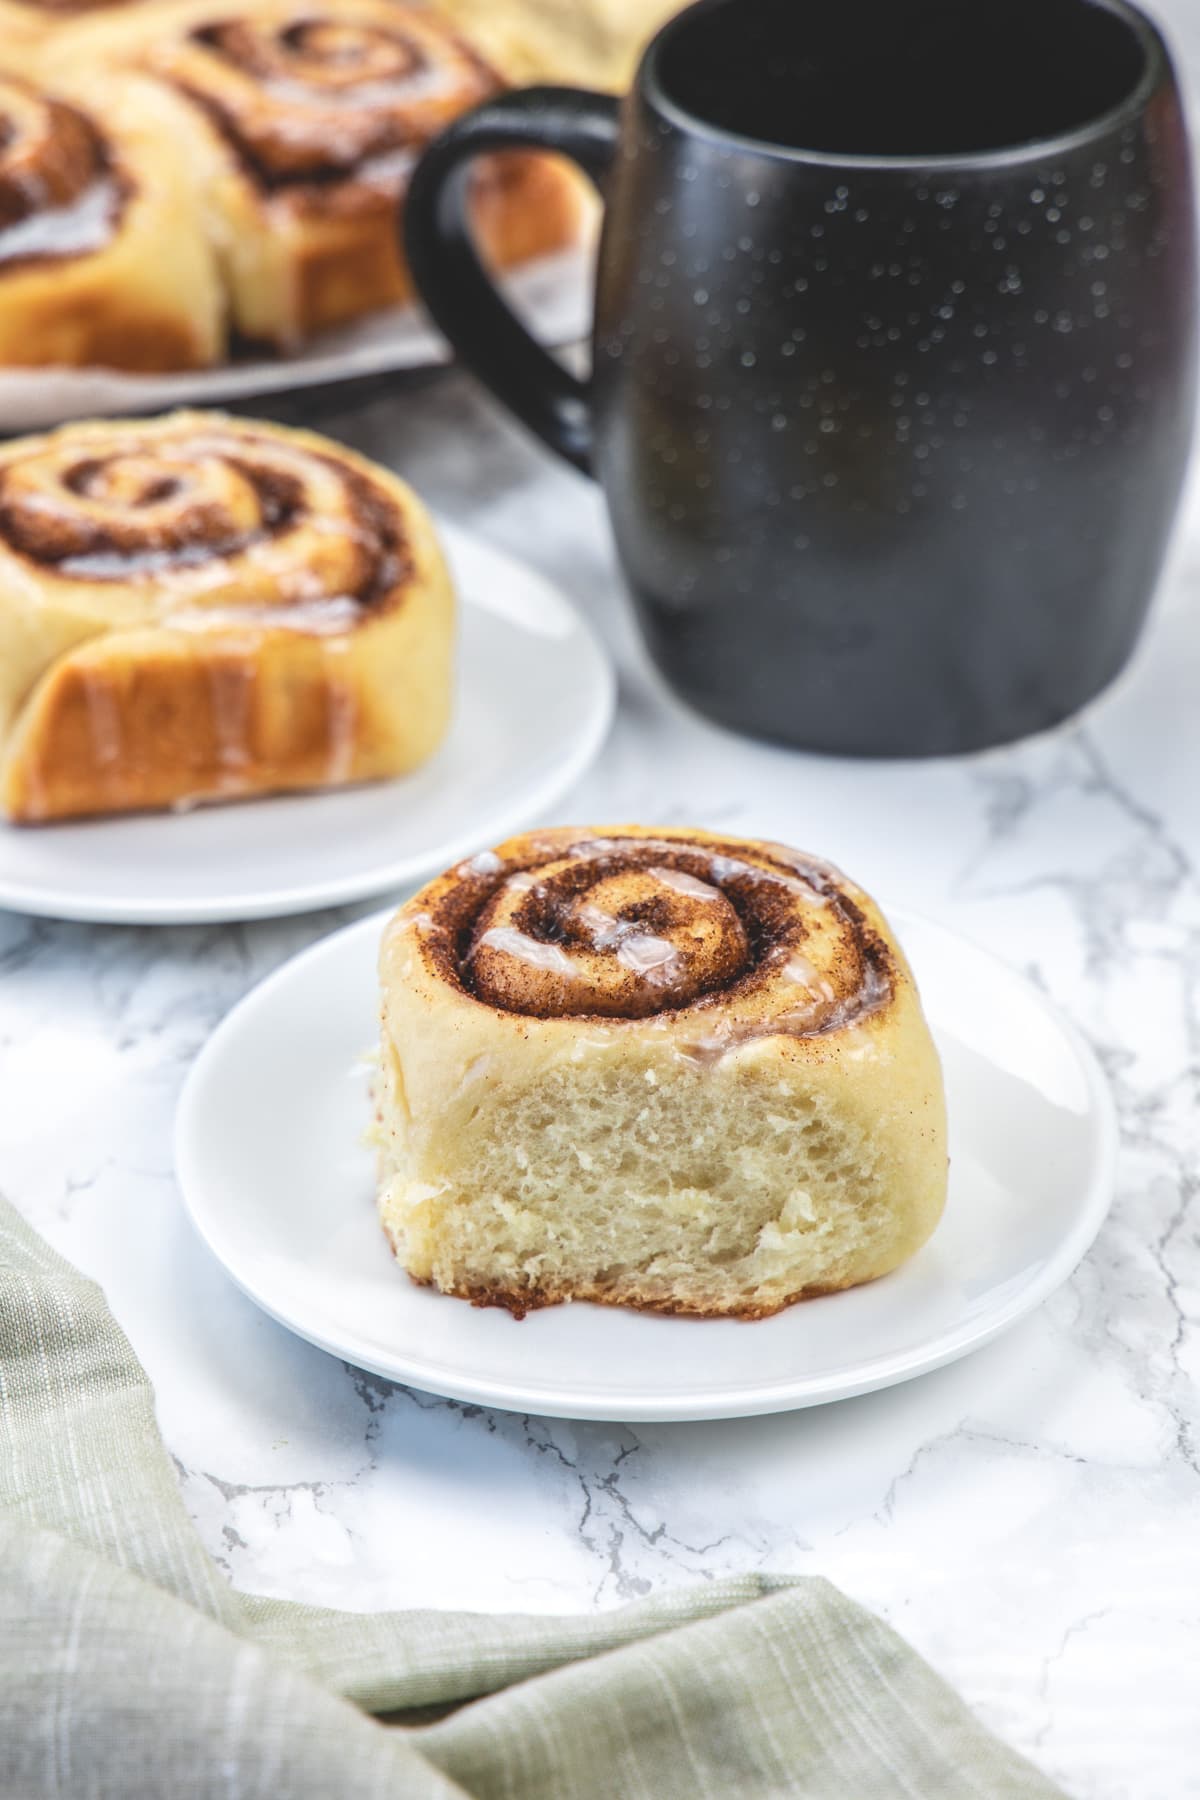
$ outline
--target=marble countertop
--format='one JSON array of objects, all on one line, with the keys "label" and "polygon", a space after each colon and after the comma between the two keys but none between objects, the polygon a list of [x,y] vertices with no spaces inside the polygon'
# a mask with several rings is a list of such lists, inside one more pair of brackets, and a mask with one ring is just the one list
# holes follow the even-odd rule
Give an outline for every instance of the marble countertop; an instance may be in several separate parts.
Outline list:
[{"label": "marble countertop", "polygon": [[[538,565],[575,596],[610,645],[620,670],[620,714],[600,763],[555,810],[554,821],[689,821],[801,843],[831,856],[889,904],[924,910],[989,946],[1041,983],[1091,1038],[1114,1085],[1125,1129],[1116,1202],[1097,1243],[1072,1281],[1027,1322],[965,1361],[888,1392],[792,1415],[686,1427],[576,1424],[487,1412],[369,1378],[288,1335],[239,1294],[196,1240],[180,1206],[170,1158],[173,1105],[188,1065],[214,1024],[248,987],[299,948],[369,906],[246,926],[167,929],[89,928],[0,914],[0,1187],[59,1248],[101,1281],[156,1385],[161,1423],[202,1538],[239,1587],[357,1609],[420,1606],[559,1611],[611,1605],[671,1584],[752,1569],[824,1574],[884,1615],[956,1685],[982,1718],[1083,1800],[1175,1800],[1200,1793],[1200,1131],[1200,481],[1193,486],[1154,620],[1132,669],[1079,723],[1042,739],[963,761],[873,765],[808,758],[734,739],[689,716],[664,693],[634,639],[596,492],[515,433],[462,377],[448,376],[317,423],[398,467],[448,516]],[[1200,21],[1188,0],[1162,5],[1186,67],[1200,79]]]}]

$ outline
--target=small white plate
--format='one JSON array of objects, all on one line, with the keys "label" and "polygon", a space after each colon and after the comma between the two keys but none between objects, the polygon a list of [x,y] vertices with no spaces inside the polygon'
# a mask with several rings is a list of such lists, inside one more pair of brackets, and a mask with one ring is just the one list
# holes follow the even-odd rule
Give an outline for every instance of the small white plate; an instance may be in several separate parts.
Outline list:
[{"label": "small white plate", "polygon": [[176,1164],[185,1199],[199,1233],[236,1282],[272,1316],[324,1349],[365,1369],[441,1395],[523,1412],[625,1421],[720,1418],[804,1407],[884,1387],[947,1363],[995,1337],[1039,1304],[1070,1275],[1090,1245],[1110,1204],[1116,1145],[1113,1104],[1096,1060],[1073,1029],[1033,986],[988,953],[917,917],[897,920],[943,1058],[948,1092],[952,1169],[947,1211],[931,1242],[904,1268],[874,1284],[801,1304],[759,1323],[673,1319],[578,1303],[534,1312],[521,1321],[413,1286],[391,1258],[373,1211],[373,1160],[361,1141],[368,1114],[364,1052],[375,1030],[379,915],[336,934],[300,955],[255,989],[221,1024],[189,1074],[177,1118]]},{"label": "small white plate", "polygon": [[29,828],[0,824],[0,907],[71,920],[153,924],[243,920],[293,913],[374,895],[426,876],[537,818],[576,780],[597,753],[611,721],[615,689],[611,665],[592,632],[560,592],[532,570],[444,522],[440,528],[461,600],[456,713],[448,739],[430,763],[404,779],[340,791],[213,805],[185,813],[148,814]]}]

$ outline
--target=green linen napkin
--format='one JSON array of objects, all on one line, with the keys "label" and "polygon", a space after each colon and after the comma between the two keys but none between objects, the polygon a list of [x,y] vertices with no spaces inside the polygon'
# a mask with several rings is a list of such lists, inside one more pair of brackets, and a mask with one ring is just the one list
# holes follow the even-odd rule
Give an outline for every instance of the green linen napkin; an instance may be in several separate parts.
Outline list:
[{"label": "green linen napkin", "polygon": [[209,1560],[190,1523],[157,1431],[151,1386],[97,1287],[64,1262],[0,1200],[0,1794],[9,1800],[420,1800],[467,1795],[489,1800],[741,1800],[787,1795],[836,1800],[1050,1800],[1061,1791],[981,1728],[954,1693],[889,1628],[820,1579],[751,1578],[716,1581],[592,1618],[534,1618],[419,1612],[363,1616],[238,1595]]}]

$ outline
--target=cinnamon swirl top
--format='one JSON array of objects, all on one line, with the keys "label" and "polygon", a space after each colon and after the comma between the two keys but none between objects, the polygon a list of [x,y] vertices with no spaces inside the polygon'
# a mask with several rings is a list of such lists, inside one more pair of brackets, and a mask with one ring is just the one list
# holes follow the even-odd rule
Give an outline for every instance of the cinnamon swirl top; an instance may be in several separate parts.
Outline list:
[{"label": "cinnamon swirl top", "polygon": [[239,12],[227,11],[150,50],[147,64],[208,115],[260,187],[329,203],[331,186],[353,179],[393,192],[403,184],[419,149],[454,116],[497,90],[498,79],[466,46],[426,11],[391,0],[315,0],[309,5],[247,0]]},{"label": "cinnamon swirl top", "polygon": [[108,143],[93,120],[75,107],[46,95],[19,79],[0,74],[0,276],[28,263],[83,254],[103,247],[115,229],[129,191],[128,182],[115,168]]},{"label": "cinnamon swirl top", "polygon": [[0,448],[0,555],[16,568],[99,597],[128,613],[195,627],[219,623],[233,610],[241,621],[256,615],[273,626],[319,632],[348,629],[372,609],[395,603],[412,568],[405,520],[394,496],[375,483],[360,462],[292,433],[216,415],[178,414],[160,421],[87,424]]},{"label": "cinnamon swirl top", "polygon": [[597,832],[563,829],[531,834],[461,864],[408,902],[391,929],[415,934],[426,971],[482,1004],[526,1019],[662,1020],[675,1028],[679,1046],[702,1060],[761,1036],[822,1037],[860,1022],[889,1005],[899,975],[895,955],[871,901],[829,865],[780,845],[670,829],[622,828]]}]

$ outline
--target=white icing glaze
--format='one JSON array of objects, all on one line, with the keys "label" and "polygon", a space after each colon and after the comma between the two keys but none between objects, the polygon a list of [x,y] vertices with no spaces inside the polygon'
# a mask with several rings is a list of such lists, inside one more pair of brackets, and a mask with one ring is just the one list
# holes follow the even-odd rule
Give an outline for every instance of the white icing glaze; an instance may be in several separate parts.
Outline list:
[{"label": "white icing glaze", "polygon": [[501,951],[530,966],[563,975],[574,975],[575,971],[570,958],[558,945],[538,941],[510,925],[490,928],[480,939],[477,948],[486,945]]},{"label": "white icing glaze", "polygon": [[[618,847],[616,841],[608,838],[588,837],[571,844],[565,853],[571,857],[583,860],[593,859],[610,853]],[[547,842],[542,846],[549,854],[561,854],[561,847]],[[620,848],[627,848],[628,844],[622,844]]]},{"label": "white icing glaze", "polygon": [[[454,73],[431,61],[401,74],[352,83],[340,88],[283,74],[272,75],[262,86],[272,97],[305,108],[333,113],[339,110],[350,112],[400,107],[433,98],[450,87]],[[275,124],[276,136],[307,142],[308,126],[304,119],[292,129],[285,114]]]},{"label": "white icing glaze", "polygon": [[835,997],[835,992],[828,980],[819,973],[811,961],[801,953],[794,952],[780,970],[781,977],[786,981],[802,986],[815,996],[831,1002]]},{"label": "white icing glaze", "polygon": [[594,947],[600,951],[616,948],[617,960],[627,969],[656,985],[667,985],[679,971],[680,953],[671,941],[641,930],[636,921],[621,921],[590,902],[578,908],[578,919],[589,929]]},{"label": "white icing glaze", "polygon": [[122,746],[120,713],[111,683],[103,677],[84,674],[83,683],[93,758],[99,768],[110,772],[120,763]]},{"label": "white icing glaze", "polygon": [[809,905],[826,906],[829,902],[803,877],[768,868],[730,856],[718,855],[712,858],[711,866],[714,879],[721,884],[747,875],[758,881],[769,882],[781,887]]},{"label": "white icing glaze", "polygon": [[112,183],[105,180],[94,183],[71,205],[37,212],[0,230],[0,263],[26,257],[86,254],[104,248],[112,233],[115,193]]},{"label": "white icing glaze", "polygon": [[253,669],[235,667],[210,668],[208,681],[218,759],[227,784],[236,785],[250,758],[251,703],[254,680]]},{"label": "white icing glaze", "polygon": [[617,958],[626,967],[654,983],[665,983],[671,979],[679,963],[679,952],[669,940],[648,933],[634,932],[623,936],[617,951]]},{"label": "white icing glaze", "polygon": [[387,189],[400,188],[404,186],[411,174],[417,159],[416,151],[411,147],[402,147],[368,160],[356,171],[358,180]]},{"label": "white icing glaze", "polygon": [[410,933],[421,933],[431,928],[433,924],[432,916],[427,912],[421,911],[414,914],[401,913],[396,915],[387,928],[386,937],[388,941],[405,936]]},{"label": "white icing glaze", "polygon": [[585,902],[578,908],[576,916],[589,932],[595,948],[602,951],[611,948],[634,929],[628,922],[622,922],[591,902]]},{"label": "white icing glaze", "polygon": [[455,873],[464,878],[472,876],[493,874],[499,872],[503,866],[502,860],[491,850],[484,850],[459,865]]},{"label": "white icing glaze", "polygon": [[[749,877],[756,881],[776,884],[811,906],[826,907],[830,901],[801,876],[720,853],[710,855],[703,843],[692,847],[684,840],[632,840],[594,837],[582,839],[566,848],[565,855],[581,860],[595,860],[611,855],[650,849],[660,852],[677,848],[684,850],[692,849],[708,857],[714,882],[719,885],[740,877]],[[657,867],[652,871],[661,878],[666,872],[678,877],[681,872]],[[555,846],[546,846],[561,855],[563,851]]]},{"label": "white icing glaze", "polygon": [[667,866],[657,866],[649,870],[651,874],[664,885],[682,894],[705,901],[712,901],[722,898],[719,889],[683,871]]},{"label": "white icing glaze", "polygon": [[214,553],[210,546],[194,545],[167,550],[160,549],[132,552],[104,551],[64,559],[58,566],[60,573],[74,579],[129,580],[141,575],[154,575],[168,568],[176,569],[222,562],[226,553]]},{"label": "white icing glaze", "polygon": [[[329,747],[325,776],[327,784],[337,785],[350,779],[353,769],[357,740],[358,706],[353,687],[330,672],[327,683],[327,695]],[[330,642],[327,653],[339,653],[345,650],[344,642]]]},{"label": "white icing glaze", "polygon": [[170,628],[196,632],[251,626],[261,629],[277,629],[317,636],[341,636],[356,628],[362,616],[359,603],[350,597],[338,596],[326,598],[318,597],[288,605],[239,607],[223,606],[183,608],[169,616]]}]

